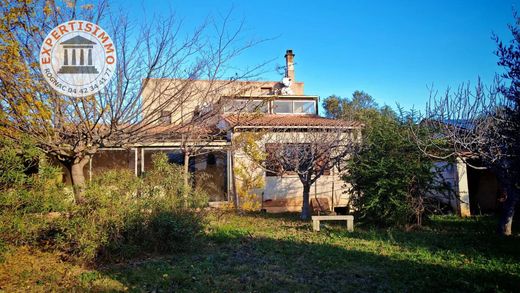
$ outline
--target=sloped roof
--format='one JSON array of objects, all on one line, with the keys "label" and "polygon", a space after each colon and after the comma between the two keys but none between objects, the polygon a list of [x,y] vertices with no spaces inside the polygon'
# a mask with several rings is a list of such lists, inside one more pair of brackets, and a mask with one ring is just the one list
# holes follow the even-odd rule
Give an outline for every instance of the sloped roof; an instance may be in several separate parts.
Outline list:
[{"label": "sloped roof", "polygon": [[322,127],[331,128],[335,127],[340,128],[360,128],[364,125],[358,121],[350,121],[326,118],[316,115],[273,114],[261,115],[243,115],[231,114],[224,116],[224,120],[230,124],[240,128],[241,127],[287,127],[294,128],[298,127],[307,128],[317,128]]},{"label": "sloped roof", "polygon": [[458,128],[470,130],[472,130],[475,128],[475,124],[474,121],[467,119],[446,119],[441,121],[443,122],[441,123]]},{"label": "sloped roof", "polygon": [[158,125],[151,128],[146,131],[146,133],[158,139],[162,138],[171,139],[178,138],[183,135],[188,135],[188,137],[197,137],[212,136],[217,135],[223,133],[216,126],[212,125],[183,124],[185,125]]}]

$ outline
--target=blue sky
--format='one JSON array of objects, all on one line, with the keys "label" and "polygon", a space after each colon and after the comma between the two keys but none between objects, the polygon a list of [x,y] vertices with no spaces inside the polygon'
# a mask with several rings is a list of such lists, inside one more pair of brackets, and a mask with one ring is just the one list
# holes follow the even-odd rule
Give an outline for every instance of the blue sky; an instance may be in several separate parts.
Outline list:
[{"label": "blue sky", "polygon": [[486,82],[490,82],[495,73],[499,71],[494,54],[495,44],[491,37],[492,31],[505,40],[511,38],[506,25],[513,22],[512,7],[520,8],[520,0],[414,1],[410,0],[382,1],[230,1],[226,0],[216,1],[205,0],[191,1],[145,1],[146,13],[142,11],[143,1],[112,1],[112,7],[123,6],[138,18],[142,14],[162,13],[171,8],[190,26],[198,24],[209,15],[225,14],[233,6],[235,20],[245,19],[246,27],[245,36],[253,38],[275,38],[249,50],[237,61],[239,66],[253,65],[261,61],[277,58],[262,77],[269,80],[279,80],[280,76],[275,69],[275,65],[284,65],[283,55],[286,49],[292,49],[296,55],[296,80],[305,82],[305,93],[319,95],[322,99],[332,94],[349,97],[355,90],[362,90],[374,96],[379,104],[386,104],[394,107],[397,103],[406,108],[422,109],[429,96],[428,86],[433,85],[436,90],[443,91],[449,86],[455,87],[464,82],[476,82],[478,75]]}]

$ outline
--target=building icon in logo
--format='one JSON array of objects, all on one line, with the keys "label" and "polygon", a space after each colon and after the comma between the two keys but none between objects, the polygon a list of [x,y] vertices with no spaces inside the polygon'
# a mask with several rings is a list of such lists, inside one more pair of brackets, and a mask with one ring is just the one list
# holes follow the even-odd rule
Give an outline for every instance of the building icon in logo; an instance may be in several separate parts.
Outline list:
[{"label": "building icon in logo", "polygon": [[78,35],[65,41],[60,43],[64,50],[63,53],[63,64],[57,73],[64,74],[97,74],[99,73],[95,66],[93,66],[92,58],[92,54],[93,46],[98,44]]}]

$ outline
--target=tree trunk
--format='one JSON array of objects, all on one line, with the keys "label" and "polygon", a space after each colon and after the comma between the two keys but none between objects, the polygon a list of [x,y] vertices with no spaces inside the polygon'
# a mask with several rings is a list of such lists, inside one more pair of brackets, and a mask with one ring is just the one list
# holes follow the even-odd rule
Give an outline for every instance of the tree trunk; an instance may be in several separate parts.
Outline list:
[{"label": "tree trunk", "polygon": [[511,235],[512,231],[512,226],[513,218],[515,211],[516,204],[517,204],[519,199],[518,196],[518,190],[511,184],[507,184],[505,189],[507,198],[506,199],[503,206],[502,212],[500,216],[499,226],[498,230],[499,234],[507,236]]},{"label": "tree trunk", "polygon": [[312,187],[308,184],[304,184],[303,189],[303,199],[302,208],[301,219],[305,220],[309,220],[311,218],[311,214],[309,202],[310,196],[310,187]]},{"label": "tree trunk", "polygon": [[183,195],[184,205],[187,209],[188,206],[188,202],[189,178],[189,159],[190,157],[188,152],[186,150],[184,153],[184,165],[183,176],[184,182]]},{"label": "tree trunk", "polygon": [[75,202],[78,204],[82,203],[84,199],[84,192],[85,184],[84,167],[89,161],[91,157],[83,157],[85,158],[75,160],[70,166],[70,174],[74,192]]}]

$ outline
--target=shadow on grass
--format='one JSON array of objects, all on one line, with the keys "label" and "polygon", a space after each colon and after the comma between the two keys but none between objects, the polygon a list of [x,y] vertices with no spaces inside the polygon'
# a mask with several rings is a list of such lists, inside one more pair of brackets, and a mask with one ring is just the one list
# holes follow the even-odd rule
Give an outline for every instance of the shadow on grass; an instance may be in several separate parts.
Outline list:
[{"label": "shadow on grass", "polygon": [[[367,292],[390,291],[467,292],[516,291],[520,282],[518,262],[510,272],[499,265],[500,261],[485,259],[498,264],[494,265],[478,265],[456,261],[439,263],[435,260],[422,257],[410,257],[404,254],[392,254],[367,252],[355,247],[343,247],[328,243],[314,243],[301,239],[275,239],[255,236],[243,228],[235,230],[207,235],[198,241],[192,252],[176,254],[172,256],[126,265],[109,267],[100,270],[104,276],[117,280],[132,291],[187,291],[206,292],[223,291],[234,292],[238,291],[281,292],[318,292],[358,291]],[[433,230],[398,234],[381,231],[346,233],[344,238],[355,239],[390,241],[400,246],[431,249],[442,242],[449,242],[442,234],[436,242]],[[461,242],[454,246],[467,254],[469,249],[464,250]],[[496,239],[479,239],[474,241],[482,241],[494,244]],[[343,229],[333,228],[329,232],[345,233]],[[440,248],[443,252],[452,253],[450,247]],[[509,256],[518,261],[518,253]],[[308,235],[318,236],[308,231]],[[476,249],[475,253],[482,253]]]},{"label": "shadow on grass", "polygon": [[498,225],[498,217],[494,215],[484,216],[474,216],[466,218],[462,218],[452,215],[454,216],[433,216],[427,220],[426,226],[434,230],[441,231],[462,233],[481,234],[496,234],[497,229]]},{"label": "shadow on grass", "polygon": [[421,250],[425,250],[431,253],[444,253],[448,251],[456,253],[460,255],[467,255],[473,258],[491,258],[495,259],[499,258],[505,261],[515,260],[520,263],[520,236],[502,237],[495,232],[496,228],[496,218],[490,216],[488,217],[479,217],[464,219],[448,217],[441,217],[435,218],[425,227],[413,232],[407,232],[397,229],[378,230],[372,229],[353,233],[349,233],[341,229],[331,229],[340,236],[370,241],[381,241],[400,246],[413,251]]}]

